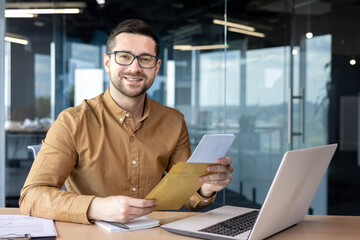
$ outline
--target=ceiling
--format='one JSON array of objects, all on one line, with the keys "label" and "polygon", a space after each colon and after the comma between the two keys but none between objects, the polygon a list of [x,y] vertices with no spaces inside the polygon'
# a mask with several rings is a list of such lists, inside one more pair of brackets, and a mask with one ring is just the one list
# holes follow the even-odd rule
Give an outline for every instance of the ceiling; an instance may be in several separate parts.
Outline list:
[{"label": "ceiling", "polygon": [[[59,8],[61,4],[82,3],[83,7],[81,14],[57,16],[55,19],[52,15],[40,15],[33,19],[7,19],[8,32],[23,34],[31,34],[35,36],[43,35],[48,30],[51,37],[54,23],[65,26],[67,36],[71,38],[78,38],[85,42],[92,41],[96,33],[102,33],[105,38],[119,21],[130,18],[140,18],[152,25],[163,41],[169,40],[176,43],[196,42],[203,44],[222,41],[224,35],[222,26],[212,24],[212,18],[224,19],[225,0],[132,0],[106,0],[104,5],[99,5],[96,0],[70,1],[38,1],[26,2],[18,0],[6,0],[7,8],[24,7],[25,2],[27,7],[36,5],[50,3]],[[289,45],[291,28],[291,0],[227,0],[227,20],[253,26],[260,32],[265,33],[267,37],[263,40],[253,38],[251,43],[259,47],[266,46]],[[308,27],[322,35],[336,30],[341,32],[344,39],[353,38],[354,30],[344,34],[345,28],[341,23],[345,22],[349,24],[359,22],[360,0],[295,0],[297,29],[305,32]],[[228,33],[229,38],[241,38],[241,35]],[[336,20],[341,17],[341,21]]]},{"label": "ceiling", "polygon": [[[144,20],[153,26],[160,35],[166,34],[168,30],[180,25],[190,23],[196,23],[199,17],[205,14],[214,13],[223,16],[224,0],[207,0],[205,5],[204,1],[182,0],[155,0],[151,1],[145,0],[124,1],[114,0],[106,0],[104,5],[100,5],[94,0],[85,0],[81,1],[70,1],[85,3],[80,15],[66,15],[66,31],[71,36],[78,36],[85,39],[91,37],[95,31],[102,31],[109,32],[119,21],[130,18],[139,18]],[[51,15],[38,15],[37,19],[9,19],[10,22],[21,21],[23,25],[42,24],[38,22],[52,25],[53,19]],[[32,4],[27,3],[24,6],[24,1],[12,0],[6,0],[7,8],[31,6]],[[51,1],[33,1],[33,6],[40,4]],[[55,2],[57,8],[62,6],[57,3]]]}]

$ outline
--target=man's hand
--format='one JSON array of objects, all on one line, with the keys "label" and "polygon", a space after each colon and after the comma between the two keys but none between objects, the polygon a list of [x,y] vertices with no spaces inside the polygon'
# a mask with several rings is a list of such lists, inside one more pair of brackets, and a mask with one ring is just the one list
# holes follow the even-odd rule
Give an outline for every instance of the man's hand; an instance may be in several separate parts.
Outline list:
[{"label": "man's hand", "polygon": [[146,200],[133,198],[125,196],[112,196],[105,198],[95,197],[91,203],[88,210],[87,214],[88,220],[103,220],[117,222],[121,223],[125,223],[129,222],[134,219],[148,214],[154,211],[156,207],[156,200]]},{"label": "man's hand", "polygon": [[199,177],[199,181],[204,183],[200,189],[199,194],[204,197],[210,197],[216,192],[221,190],[230,184],[232,176],[233,168],[231,165],[232,161],[233,160],[229,157],[225,157],[227,158],[219,158],[217,161],[218,165],[208,166],[207,171],[215,173],[210,175]]}]

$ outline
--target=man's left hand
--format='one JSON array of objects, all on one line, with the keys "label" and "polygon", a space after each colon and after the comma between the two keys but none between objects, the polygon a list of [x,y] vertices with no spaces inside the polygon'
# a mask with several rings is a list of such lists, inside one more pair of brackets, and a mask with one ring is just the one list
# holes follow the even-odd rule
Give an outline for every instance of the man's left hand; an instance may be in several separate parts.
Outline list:
[{"label": "man's left hand", "polygon": [[213,165],[208,167],[207,169],[208,171],[214,173],[209,175],[203,176],[199,178],[199,181],[204,183],[201,188],[200,187],[199,194],[203,197],[210,197],[215,193],[213,192],[217,192],[221,190],[230,184],[232,177],[233,167],[231,166],[232,160],[229,156],[224,158],[219,158],[217,161],[217,165]]}]

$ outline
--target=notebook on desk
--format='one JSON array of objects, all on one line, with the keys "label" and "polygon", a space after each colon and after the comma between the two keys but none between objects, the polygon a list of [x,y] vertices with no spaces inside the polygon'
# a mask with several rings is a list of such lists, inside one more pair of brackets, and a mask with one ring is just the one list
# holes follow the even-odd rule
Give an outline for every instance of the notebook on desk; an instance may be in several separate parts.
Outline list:
[{"label": "notebook on desk", "polygon": [[313,198],[337,147],[337,144],[290,151],[285,153],[263,204],[261,210],[229,206],[225,206],[184,219],[160,226],[162,228],[171,232],[189,236],[207,239],[243,239],[256,240],[266,238],[303,220],[307,212]]}]

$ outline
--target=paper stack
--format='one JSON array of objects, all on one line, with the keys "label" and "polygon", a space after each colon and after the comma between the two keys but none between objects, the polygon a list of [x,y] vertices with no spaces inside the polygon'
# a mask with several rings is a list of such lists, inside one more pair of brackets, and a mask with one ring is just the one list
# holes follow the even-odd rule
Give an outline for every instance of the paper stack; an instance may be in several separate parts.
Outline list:
[{"label": "paper stack", "polygon": [[46,237],[46,239],[54,239],[57,235],[55,225],[53,220],[23,215],[0,215],[0,239],[24,238],[29,237],[34,238],[38,237],[43,238],[41,237]]},{"label": "paper stack", "polygon": [[114,232],[131,231],[150,228],[156,227],[160,225],[160,222],[157,220],[152,219],[145,216],[142,217],[138,218],[137,218],[130,222],[125,224],[123,224],[129,228],[130,229],[127,229],[115,226],[109,223],[102,221],[95,221],[95,224],[110,232]]}]

